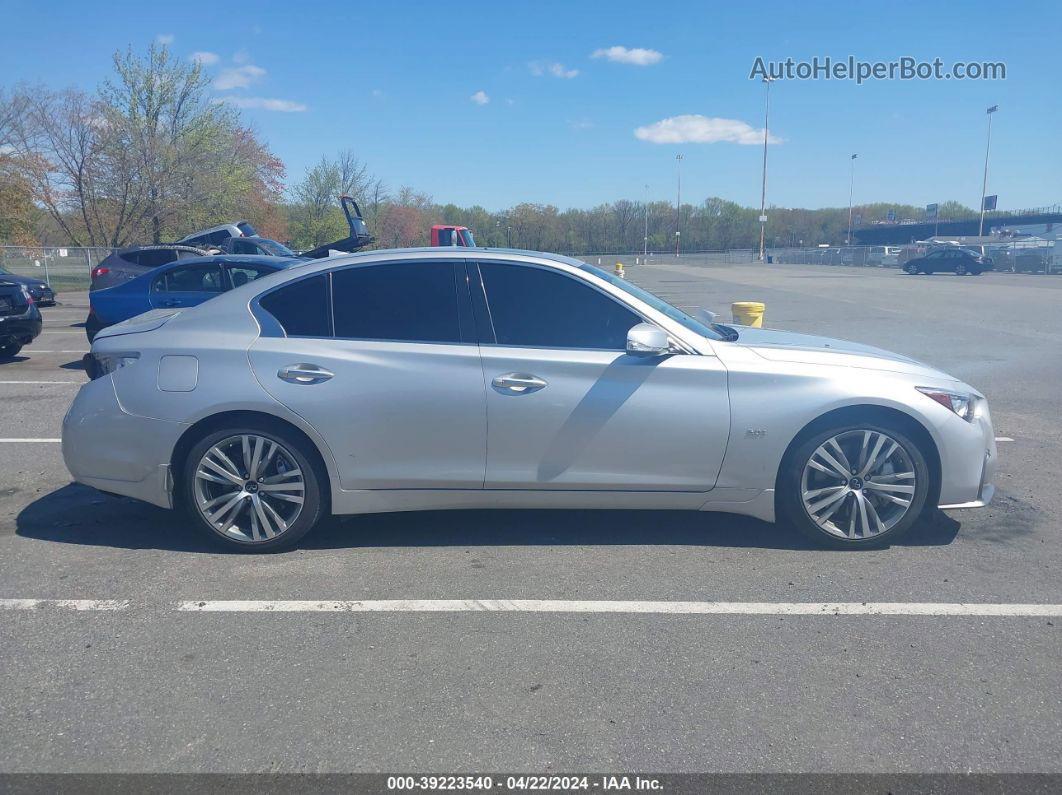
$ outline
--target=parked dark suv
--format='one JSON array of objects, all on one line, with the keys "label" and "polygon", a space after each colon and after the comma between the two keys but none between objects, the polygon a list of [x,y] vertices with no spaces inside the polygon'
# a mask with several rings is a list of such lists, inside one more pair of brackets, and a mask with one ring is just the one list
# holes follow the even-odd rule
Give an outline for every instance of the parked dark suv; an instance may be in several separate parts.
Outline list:
[{"label": "parked dark suv", "polygon": [[0,360],[8,359],[17,355],[23,346],[30,343],[40,334],[42,327],[42,316],[24,284],[6,280],[0,276]]},{"label": "parked dark suv", "polygon": [[933,250],[921,257],[908,260],[903,267],[903,271],[910,275],[923,274],[931,274],[939,272],[950,272],[959,275],[979,275],[985,271],[994,269],[992,260],[967,249],[950,246]]},{"label": "parked dark suv", "polygon": [[209,251],[194,246],[174,244],[132,247],[114,251],[92,269],[90,290],[106,289],[123,283],[157,267],[182,259],[209,255]]}]

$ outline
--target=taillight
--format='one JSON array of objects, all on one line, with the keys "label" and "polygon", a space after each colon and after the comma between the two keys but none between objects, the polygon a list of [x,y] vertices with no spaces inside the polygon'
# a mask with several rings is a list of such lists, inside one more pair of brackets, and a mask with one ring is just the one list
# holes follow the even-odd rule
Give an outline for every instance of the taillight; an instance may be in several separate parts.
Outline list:
[{"label": "taillight", "polygon": [[91,271],[91,278],[95,279],[102,275],[109,273],[109,268],[102,266],[98,266]]}]

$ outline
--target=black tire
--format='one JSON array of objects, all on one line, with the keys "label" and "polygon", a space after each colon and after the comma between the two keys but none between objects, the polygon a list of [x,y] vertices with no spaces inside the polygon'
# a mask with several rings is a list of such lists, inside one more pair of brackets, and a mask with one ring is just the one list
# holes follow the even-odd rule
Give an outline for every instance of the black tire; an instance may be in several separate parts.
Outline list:
[{"label": "black tire", "polygon": [[962,263],[956,265],[954,272],[958,276],[962,276],[967,275],[968,269],[966,265]]},{"label": "black tire", "polygon": [[19,354],[23,346],[17,343],[13,343],[0,346],[0,360],[9,359],[13,358]]},{"label": "black tire", "polygon": [[[179,489],[180,505],[196,526],[214,545],[233,551],[248,553],[276,552],[292,547],[329,513],[328,477],[315,451],[304,438],[282,426],[263,423],[225,428],[208,433],[191,448],[182,467]],[[196,486],[196,472],[204,455],[214,446],[229,438],[244,435],[253,435],[278,443],[300,469],[303,478],[302,509],[287,528],[270,539],[257,541],[239,540],[221,532],[202,515],[197,503]],[[238,508],[235,515],[239,515],[243,508]]]},{"label": "black tire", "polygon": [[917,266],[913,264],[909,264],[904,266],[904,272],[910,275],[916,275],[920,272]]},{"label": "black tire", "polygon": [[983,271],[979,269],[978,270],[974,270],[970,271],[970,274],[974,276],[978,276],[982,275]]},{"label": "black tire", "polygon": [[[796,444],[787,454],[781,466],[778,479],[778,508],[782,517],[818,546],[835,549],[871,549],[884,547],[903,537],[918,520],[923,512],[931,487],[929,468],[922,450],[903,430],[878,422],[865,422],[839,426],[811,434]],[[915,474],[915,490],[910,504],[898,522],[883,532],[864,538],[842,538],[823,528],[812,519],[801,497],[803,472],[809,460],[818,448],[831,438],[852,431],[867,431],[886,434],[898,443],[913,465]]]},{"label": "black tire", "polygon": [[95,337],[104,327],[94,315],[89,315],[86,320],[85,325],[85,330],[88,341],[91,345]]}]

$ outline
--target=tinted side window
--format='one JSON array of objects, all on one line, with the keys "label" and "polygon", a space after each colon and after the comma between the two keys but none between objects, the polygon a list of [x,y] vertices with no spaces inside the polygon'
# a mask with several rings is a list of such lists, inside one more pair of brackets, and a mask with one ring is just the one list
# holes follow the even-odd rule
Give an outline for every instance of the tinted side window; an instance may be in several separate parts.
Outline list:
[{"label": "tinted side window", "polygon": [[461,342],[457,291],[453,264],[444,262],[412,262],[347,268],[333,272],[333,310],[336,336],[345,338],[450,343]]},{"label": "tinted side window", "polygon": [[618,302],[593,288],[565,275],[538,268],[513,264],[481,263],[480,267],[497,344],[546,348],[569,348],[625,350],[627,332],[642,319]]},{"label": "tinted side window", "polygon": [[256,255],[262,253],[254,242],[238,239],[234,239],[232,243],[232,251],[236,254]]},{"label": "tinted side window", "polygon": [[260,299],[260,306],[274,316],[288,336],[323,337],[331,337],[329,313],[329,291],[327,274],[320,274],[309,278],[300,280],[272,292]]},{"label": "tinted side window", "polygon": [[174,268],[156,278],[152,285],[152,292],[221,292],[225,289],[222,271],[220,265],[214,264],[196,264]]},{"label": "tinted side window", "polygon": [[260,277],[275,272],[274,270],[263,266],[249,265],[239,265],[231,264],[227,266],[229,272],[233,288],[241,286]]}]

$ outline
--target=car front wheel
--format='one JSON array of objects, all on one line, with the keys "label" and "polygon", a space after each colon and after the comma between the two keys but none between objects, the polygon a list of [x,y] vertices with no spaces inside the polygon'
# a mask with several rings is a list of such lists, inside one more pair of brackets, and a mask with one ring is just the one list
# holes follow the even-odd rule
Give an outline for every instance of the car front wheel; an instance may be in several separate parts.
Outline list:
[{"label": "car front wheel", "polygon": [[909,264],[904,267],[905,272],[910,275],[917,275],[919,271],[917,266],[913,264]]},{"label": "car front wheel", "polygon": [[967,275],[968,270],[966,264],[958,264],[955,268],[955,274],[959,276]]},{"label": "car front wheel", "polygon": [[202,438],[190,451],[183,469],[182,492],[184,506],[198,527],[214,541],[232,550],[252,552],[274,551],[290,547],[314,527],[326,512],[322,476],[314,464],[314,457],[305,440],[286,430],[245,427],[215,431]]},{"label": "car front wheel", "polygon": [[816,433],[799,444],[785,460],[779,481],[781,507],[785,516],[803,533],[818,544],[835,548],[870,548],[888,545],[907,532],[920,515],[930,490],[929,470],[924,456],[916,444],[900,430],[877,424],[859,424]]},{"label": "car front wheel", "polygon": [[18,355],[22,348],[22,345],[17,343],[13,343],[6,345],[0,345],[0,360],[13,358]]}]

